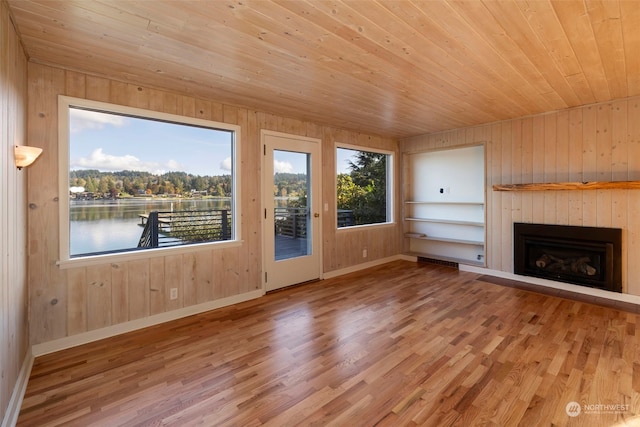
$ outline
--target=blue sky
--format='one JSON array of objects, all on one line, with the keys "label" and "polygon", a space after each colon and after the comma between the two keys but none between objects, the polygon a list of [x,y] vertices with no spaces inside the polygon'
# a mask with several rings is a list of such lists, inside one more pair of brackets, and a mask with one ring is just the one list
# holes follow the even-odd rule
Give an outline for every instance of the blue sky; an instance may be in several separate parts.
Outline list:
[{"label": "blue sky", "polygon": [[[305,167],[305,161],[306,157],[300,153],[291,152],[276,150],[274,153],[274,172],[281,172],[302,173],[306,172]],[[348,160],[349,160],[354,158],[355,151],[344,149],[337,149],[337,168],[340,173],[348,173],[350,172]]]},{"label": "blue sky", "polygon": [[[216,175],[229,174],[231,170],[231,132],[187,126],[72,108],[70,112],[70,169],[97,169],[101,171],[110,171],[133,170],[160,174],[171,171],[181,171],[197,175]],[[299,154],[279,151],[274,160],[275,172],[301,173],[305,171],[305,163],[299,161]],[[347,160],[352,150],[338,150],[338,171],[348,173]]]},{"label": "blue sky", "polygon": [[349,162],[350,160],[353,161],[355,160],[355,155],[358,151],[343,148],[339,148],[337,151],[336,165],[338,173],[350,173]]},{"label": "blue sky", "polygon": [[231,174],[231,133],[229,132],[128,117],[77,109],[70,109],[70,169],[96,169],[104,171],[136,170],[159,174],[171,171],[182,171],[198,175],[214,175]]}]

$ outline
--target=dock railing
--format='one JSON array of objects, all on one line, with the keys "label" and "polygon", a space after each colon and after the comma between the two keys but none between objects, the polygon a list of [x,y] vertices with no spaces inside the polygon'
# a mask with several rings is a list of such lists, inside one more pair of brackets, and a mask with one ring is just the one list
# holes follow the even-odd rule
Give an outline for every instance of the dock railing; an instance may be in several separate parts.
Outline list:
[{"label": "dock railing", "polygon": [[167,212],[153,211],[145,215],[144,229],[138,244],[138,248],[154,248],[215,241],[230,240],[232,235],[231,212],[227,208],[217,210],[196,210]]},{"label": "dock railing", "polygon": [[352,226],[356,225],[355,220],[354,211],[350,210],[338,209],[337,212],[337,228]]},{"label": "dock railing", "polygon": [[[275,235],[294,238],[302,237],[303,238],[307,236],[307,224],[309,212],[307,208],[297,208],[279,207],[274,209],[275,219]],[[352,226],[356,225],[353,210],[347,210],[339,209],[337,212],[337,224],[338,228]]]},{"label": "dock railing", "polygon": [[306,208],[298,208],[279,207],[274,208],[275,222],[275,235],[294,238],[306,237],[307,233],[308,209]]}]

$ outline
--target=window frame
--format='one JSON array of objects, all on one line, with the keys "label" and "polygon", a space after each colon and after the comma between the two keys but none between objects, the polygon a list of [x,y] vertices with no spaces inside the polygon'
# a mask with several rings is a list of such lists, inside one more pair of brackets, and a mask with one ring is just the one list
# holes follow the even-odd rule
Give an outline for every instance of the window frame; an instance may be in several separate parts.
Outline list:
[{"label": "window frame", "polygon": [[[241,127],[237,125],[131,107],[61,95],[58,98],[58,150],[59,210],[59,259],[57,263],[61,268],[69,268],[173,255],[198,251],[206,249],[220,249],[239,246],[242,244],[241,235],[241,209],[240,202],[241,188],[240,152]],[[177,246],[139,250],[126,250],[111,253],[70,257],[70,204],[69,199],[70,129],[69,112],[72,107],[101,111],[121,115],[185,125],[190,125],[232,132],[232,192],[231,203],[234,220],[232,224],[232,240],[193,243]]]},{"label": "window frame", "polygon": [[[335,206],[336,216],[334,225],[338,231],[346,231],[358,229],[365,227],[387,227],[395,224],[394,211],[395,202],[394,185],[394,176],[395,152],[390,150],[381,149],[356,145],[344,143],[336,142],[334,153],[335,157],[334,182]],[[386,209],[386,221],[382,222],[349,226],[342,227],[338,227],[337,208],[337,187],[338,165],[338,149],[344,149],[381,154],[387,155],[386,174],[386,194],[387,198]]]}]

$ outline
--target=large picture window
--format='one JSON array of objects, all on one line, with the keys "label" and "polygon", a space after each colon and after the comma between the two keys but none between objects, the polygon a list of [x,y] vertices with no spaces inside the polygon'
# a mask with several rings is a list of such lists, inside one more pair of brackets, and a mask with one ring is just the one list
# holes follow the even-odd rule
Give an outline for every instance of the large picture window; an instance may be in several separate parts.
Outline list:
[{"label": "large picture window", "polygon": [[357,147],[342,145],[337,148],[336,155],[337,163],[337,228],[393,222],[392,209],[393,204],[391,200],[392,192],[392,156],[390,152],[361,149]]},{"label": "large picture window", "polygon": [[61,193],[65,198],[61,206],[61,260],[175,248],[198,244],[221,243],[238,240],[236,195],[237,191],[236,147],[239,128],[220,123],[65,97],[60,97],[61,134],[60,141]]}]

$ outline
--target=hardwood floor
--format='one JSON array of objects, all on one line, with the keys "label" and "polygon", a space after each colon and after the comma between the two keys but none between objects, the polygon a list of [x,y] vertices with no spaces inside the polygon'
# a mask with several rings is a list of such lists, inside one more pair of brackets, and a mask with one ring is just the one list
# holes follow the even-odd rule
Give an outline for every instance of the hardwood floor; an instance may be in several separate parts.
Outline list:
[{"label": "hardwood floor", "polygon": [[[481,281],[481,276],[446,267],[399,261],[353,274],[283,290],[255,300],[37,358],[34,365],[20,415],[18,426],[152,426],[156,425],[251,426],[323,425],[350,426],[465,426],[478,425],[501,426],[615,426],[640,424],[640,366],[637,330],[639,314]],[[573,400],[581,406],[571,406],[574,418],[565,409]]]}]

